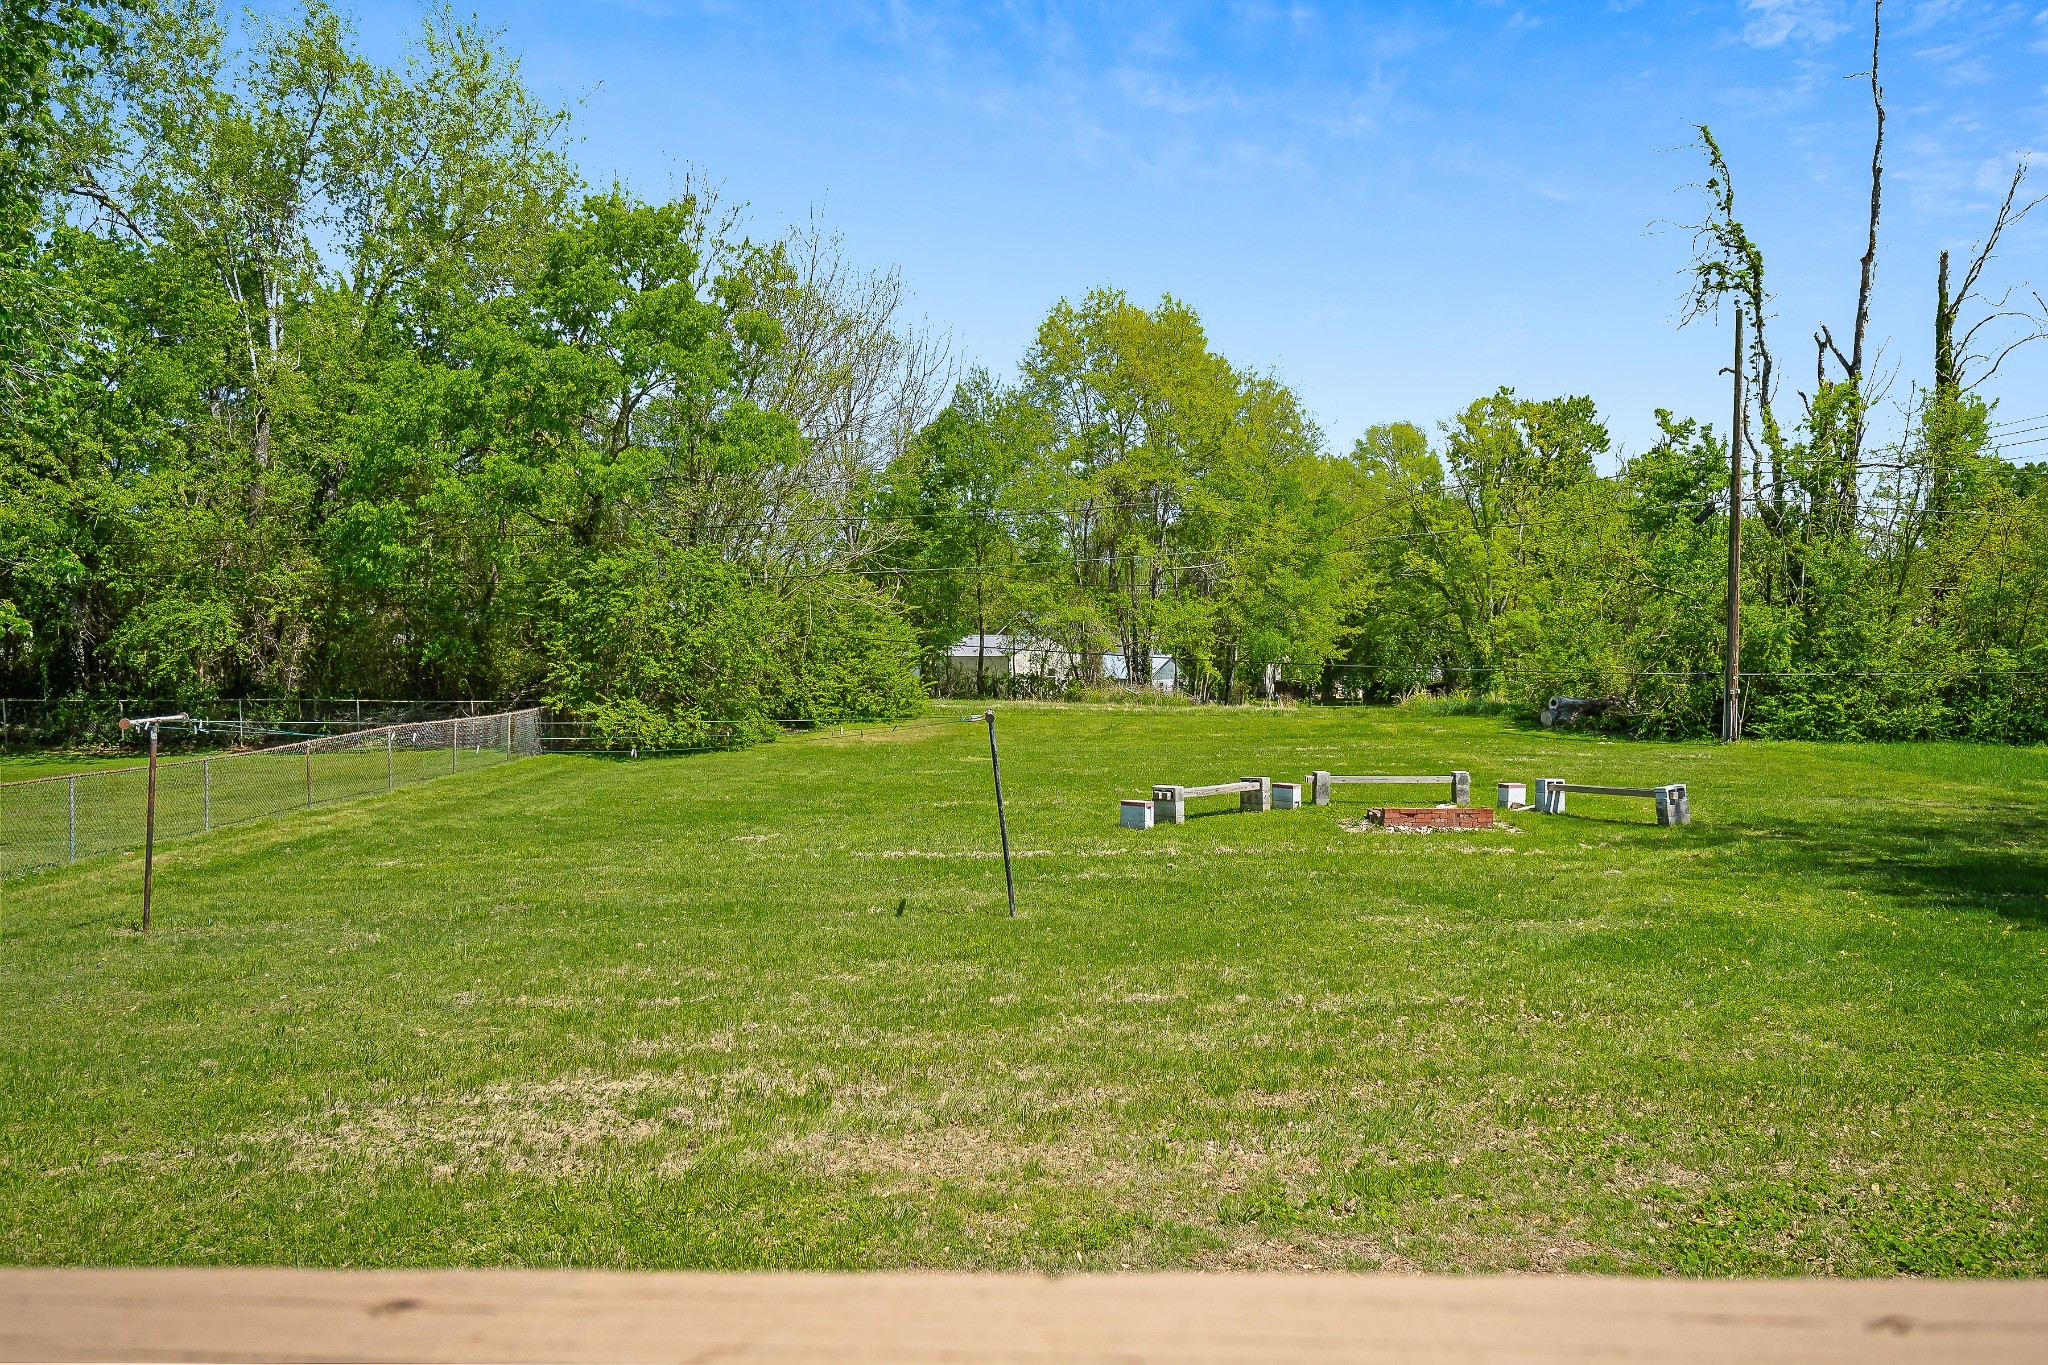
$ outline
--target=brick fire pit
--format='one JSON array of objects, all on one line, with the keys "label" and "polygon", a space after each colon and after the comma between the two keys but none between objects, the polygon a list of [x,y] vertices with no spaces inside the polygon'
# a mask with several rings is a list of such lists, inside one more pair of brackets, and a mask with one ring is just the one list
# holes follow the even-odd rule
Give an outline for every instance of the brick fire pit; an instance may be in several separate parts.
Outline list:
[{"label": "brick fire pit", "polygon": [[1494,828],[1496,811],[1488,807],[1461,807],[1447,806],[1412,808],[1389,807],[1369,809],[1366,816],[1370,823],[1399,831],[1470,830]]}]

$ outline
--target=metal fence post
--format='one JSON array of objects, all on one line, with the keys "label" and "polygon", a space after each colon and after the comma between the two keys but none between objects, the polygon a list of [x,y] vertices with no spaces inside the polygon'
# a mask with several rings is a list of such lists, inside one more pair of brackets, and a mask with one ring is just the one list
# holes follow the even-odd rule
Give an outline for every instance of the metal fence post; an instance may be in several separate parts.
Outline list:
[{"label": "metal fence post", "polygon": [[312,741],[305,741],[304,756],[304,775],[307,808],[311,808],[313,804],[313,785],[311,761],[312,753]]},{"label": "metal fence post", "polygon": [[999,821],[1009,917],[1016,916],[1016,902],[1001,778],[993,707],[985,713],[991,752],[993,782]]},{"label": "metal fence post", "polygon": [[76,799],[77,779],[75,774],[68,779],[68,843],[67,862],[75,862],[77,855],[77,804]]},{"label": "metal fence post", "polygon": [[394,737],[391,733],[387,733],[386,741],[387,745],[387,792],[395,790],[394,745]]},{"label": "metal fence post", "polygon": [[210,817],[211,809],[210,759],[202,759],[202,809],[203,819],[202,826],[203,832],[210,831],[211,823]]},{"label": "metal fence post", "polygon": [[460,719],[451,719],[449,723],[451,731],[451,774],[459,772],[460,726]]}]

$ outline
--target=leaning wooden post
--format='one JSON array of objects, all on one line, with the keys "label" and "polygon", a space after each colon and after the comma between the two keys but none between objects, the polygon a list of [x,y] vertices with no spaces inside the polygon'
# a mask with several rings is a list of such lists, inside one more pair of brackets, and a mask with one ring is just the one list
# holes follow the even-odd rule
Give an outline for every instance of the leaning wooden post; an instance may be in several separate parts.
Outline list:
[{"label": "leaning wooden post", "polygon": [[992,708],[985,712],[991,751],[992,770],[1001,838],[1009,916],[1015,918],[1016,904],[1009,843],[997,745],[994,713]]},{"label": "leaning wooden post", "polygon": [[158,727],[152,724],[148,727],[149,743],[145,829],[145,858],[143,886],[141,928],[145,933],[150,929],[153,887],[153,853],[156,799],[156,780],[158,757]]},{"label": "leaning wooden post", "polygon": [[[186,714],[181,710],[174,716],[121,716],[121,730],[128,731],[138,724],[150,733],[150,783],[141,816],[141,926],[144,934],[150,931],[150,899],[156,890],[156,726],[167,720],[184,720]],[[78,857],[78,804],[74,779],[72,807],[72,857]]]},{"label": "leaning wooden post", "polygon": [[[146,932],[150,928],[153,893],[153,854],[156,796],[156,777],[158,758],[158,726],[164,721],[183,721],[188,717],[183,713],[172,715],[120,719],[119,728],[124,731],[138,725],[147,729],[149,736],[149,749],[146,790],[145,829],[145,855],[141,928]],[[74,797],[72,833],[72,855],[75,859],[75,801]]]}]

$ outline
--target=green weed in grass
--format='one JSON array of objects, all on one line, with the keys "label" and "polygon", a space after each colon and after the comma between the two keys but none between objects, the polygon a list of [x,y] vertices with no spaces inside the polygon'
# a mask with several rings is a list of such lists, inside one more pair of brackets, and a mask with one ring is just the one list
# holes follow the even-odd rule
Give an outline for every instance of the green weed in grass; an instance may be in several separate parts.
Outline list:
[{"label": "green weed in grass", "polygon": [[[157,931],[136,935],[137,862],[115,858],[0,886],[0,1258],[12,1262],[784,1267],[1597,1269],[1652,1273],[2041,1274],[2048,1270],[2046,756],[2035,750],[1628,743],[1518,729],[1499,719],[1361,711],[1007,707],[1001,721],[1022,917],[1006,920],[983,732],[974,725],[817,735],[742,752],[636,763],[546,757],[167,847],[158,871]],[[1340,787],[1336,808],[1244,816],[1219,799],[1181,828],[1121,830],[1115,803],[1160,781],[1467,767],[1482,801],[1498,779],[1690,784],[1694,825],[1657,830],[1647,802],[1573,796],[1571,816],[1512,815],[1518,833],[1412,836],[1347,831],[1375,796]]]}]

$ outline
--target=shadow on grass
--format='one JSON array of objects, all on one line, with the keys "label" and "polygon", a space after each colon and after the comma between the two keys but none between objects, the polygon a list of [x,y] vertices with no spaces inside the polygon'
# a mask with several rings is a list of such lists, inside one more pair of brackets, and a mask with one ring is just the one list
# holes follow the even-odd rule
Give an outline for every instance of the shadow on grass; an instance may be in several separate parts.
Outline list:
[{"label": "shadow on grass", "polygon": [[[1985,913],[2025,929],[2048,930],[2048,867],[2036,851],[2048,842],[2048,818],[2003,809],[1985,812],[1984,825],[1974,828],[1919,819],[1891,818],[1882,823],[1840,823],[1780,816],[1770,822],[1766,854],[1796,864],[1801,872],[1842,889],[1880,895],[1934,909]],[[1720,847],[1745,846],[1755,852],[1757,828],[1694,826],[1688,844]],[[1996,835],[2016,846],[1990,847],[1976,840]]]},{"label": "shadow on grass", "polygon": [[543,756],[574,758],[604,763],[637,764],[660,759],[672,759],[716,754],[741,752],[753,746],[726,745],[674,749],[612,750],[564,748],[545,750]]},{"label": "shadow on grass", "polygon": [[[1250,814],[1257,814],[1257,812],[1245,812],[1236,807],[1220,807],[1215,809],[1205,810],[1188,810],[1185,817],[1188,822],[1219,817],[1233,817]],[[1163,822],[1170,827],[1171,822]]]}]

